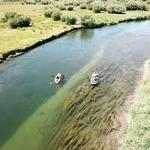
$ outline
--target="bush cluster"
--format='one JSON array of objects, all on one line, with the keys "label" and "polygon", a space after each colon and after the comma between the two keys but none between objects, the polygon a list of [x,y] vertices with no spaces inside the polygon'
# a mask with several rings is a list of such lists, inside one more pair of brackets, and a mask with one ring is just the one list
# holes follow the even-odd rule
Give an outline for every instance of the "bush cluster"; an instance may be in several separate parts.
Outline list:
[{"label": "bush cluster", "polygon": [[15,12],[6,12],[3,18],[1,18],[0,22],[5,23],[9,21],[11,19],[20,15]]},{"label": "bush cluster", "polygon": [[110,5],[106,7],[107,12],[112,13],[121,14],[125,13],[126,9],[127,8],[121,5]]},{"label": "bush cluster", "polygon": [[147,7],[146,4],[143,3],[143,2],[131,0],[132,1],[128,1],[126,4],[127,11],[128,10],[140,10],[145,11],[149,9]]},{"label": "bush cluster", "polygon": [[26,27],[30,26],[31,22],[31,18],[25,16],[21,14],[17,14],[16,12],[6,12],[4,16],[1,20],[3,22],[8,22],[9,26],[12,28],[16,28],[21,27],[19,28]]},{"label": "bush cluster", "polygon": [[74,6],[72,5],[68,6],[67,9],[68,11],[72,11],[74,8]]},{"label": "bush cluster", "polygon": [[58,9],[62,10],[66,10],[66,6],[62,4],[60,4],[56,6]]},{"label": "bush cluster", "polygon": [[41,0],[41,4],[46,5],[50,4],[49,3],[49,1],[47,0]]},{"label": "bush cluster", "polygon": [[96,27],[96,26],[95,22],[93,18],[89,16],[85,16],[81,18],[81,25],[86,26],[84,27],[91,28]]},{"label": "bush cluster", "polygon": [[15,12],[6,12],[3,18],[2,17],[3,22],[7,22],[9,20],[17,16],[18,14]]},{"label": "bush cluster", "polygon": [[60,11],[54,10],[53,11],[51,15],[51,18],[55,21],[61,20],[60,19],[61,15]]},{"label": "bush cluster", "polygon": [[29,27],[31,22],[31,19],[28,17],[22,16],[18,16],[20,17],[15,17],[10,20],[9,22],[9,26],[12,28],[16,28],[21,27],[19,28],[25,27]]},{"label": "bush cluster", "polygon": [[47,17],[51,17],[53,11],[51,10],[47,10],[44,12],[44,16]]},{"label": "bush cluster", "polygon": [[66,23],[68,25],[72,25],[76,24],[77,20],[77,18],[73,16],[69,16],[65,15],[67,16],[61,16],[61,21]]},{"label": "bush cluster", "polygon": [[58,3],[55,7],[59,9],[60,10],[65,10],[72,11],[74,9],[74,5],[70,5],[73,3],[69,4],[71,3],[63,3],[65,4],[61,3]]},{"label": "bush cluster", "polygon": [[35,5],[36,3],[36,1],[34,0],[26,0],[25,2],[26,4],[30,4]]},{"label": "bush cluster", "polygon": [[47,0],[25,0],[21,2],[22,5],[26,4],[37,5],[35,4],[40,3],[44,5],[48,5],[49,3],[49,1]]},{"label": "bush cluster", "polygon": [[94,13],[100,13],[102,11],[106,11],[106,6],[103,4],[99,5],[101,4],[95,4],[92,9]]},{"label": "bush cluster", "polygon": [[67,16],[62,15],[60,19],[63,23],[64,21],[65,23],[66,19]]},{"label": "bush cluster", "polygon": [[64,2],[65,7],[66,6],[73,5],[74,4],[73,1],[68,1],[68,0]]},{"label": "bush cluster", "polygon": [[50,9],[52,10],[47,10],[44,12],[44,16],[47,17],[51,18],[55,21],[56,21],[60,20],[61,16],[61,12],[59,10],[55,9]]},{"label": "bush cluster", "polygon": [[92,4],[87,4],[87,8],[88,10],[92,10]]},{"label": "bush cluster", "polygon": [[82,3],[81,5],[80,3],[80,9],[86,9],[87,8],[87,4],[86,3]]},{"label": "bush cluster", "polygon": [[75,6],[79,6],[80,4],[80,2],[78,1],[74,1],[73,5]]}]

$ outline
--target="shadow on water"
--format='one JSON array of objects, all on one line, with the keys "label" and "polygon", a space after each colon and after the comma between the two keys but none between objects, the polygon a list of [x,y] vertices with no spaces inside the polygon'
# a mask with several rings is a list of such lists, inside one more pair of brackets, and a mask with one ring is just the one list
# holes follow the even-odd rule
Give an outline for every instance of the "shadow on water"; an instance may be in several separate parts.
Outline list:
[{"label": "shadow on water", "polygon": [[[101,30],[97,29],[93,31],[90,41],[85,46],[85,43],[80,43],[81,48],[83,49],[82,54],[87,54],[84,50],[90,48],[96,56],[90,61],[85,61],[89,62],[85,67],[71,77],[63,87],[58,90],[56,94],[49,99],[46,103],[42,105],[20,126],[15,134],[3,145],[2,150],[27,150],[55,150],[62,149],[66,150],[71,149],[85,149],[89,150],[98,148],[103,149],[110,145],[103,140],[113,131],[117,130],[116,121],[116,114],[121,111],[127,97],[133,93],[136,87],[137,81],[141,79],[144,62],[150,57],[150,48],[149,41],[150,37],[149,22],[144,22],[142,23],[136,23],[124,24],[114,27]],[[98,86],[94,87],[89,84],[89,79],[92,71],[96,70],[103,74],[100,84]],[[99,46],[100,42],[105,46],[101,49]],[[81,37],[81,32],[77,32],[76,35]],[[81,59],[80,53],[76,54]],[[103,50],[97,56],[99,50]],[[75,35],[73,39],[77,40]],[[74,44],[78,45],[79,41]],[[96,47],[98,51],[94,51]],[[87,31],[91,32],[91,30],[85,30]],[[88,35],[86,32],[84,35]],[[90,56],[93,53],[89,53]],[[80,47],[75,47],[80,49]]]},{"label": "shadow on water", "polygon": [[94,30],[90,29],[92,30],[82,29],[78,32],[79,31],[76,31],[72,32],[67,35],[67,39],[70,39],[78,37],[81,39],[79,40],[86,41],[92,39],[94,35]]}]

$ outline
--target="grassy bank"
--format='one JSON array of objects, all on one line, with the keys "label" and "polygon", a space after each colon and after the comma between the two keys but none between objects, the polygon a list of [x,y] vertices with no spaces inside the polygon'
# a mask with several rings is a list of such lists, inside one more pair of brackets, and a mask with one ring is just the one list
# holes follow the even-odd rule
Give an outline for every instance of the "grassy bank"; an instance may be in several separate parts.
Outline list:
[{"label": "grassy bank", "polygon": [[[2,18],[6,12],[10,12],[14,11],[30,17],[32,21],[32,26],[25,28],[10,29],[10,28],[7,23],[0,23],[0,33],[1,31],[0,38],[0,55],[1,57],[6,54],[8,54],[12,51],[20,50],[22,51],[26,51],[26,47],[29,47],[28,48],[33,45],[39,41],[42,41],[51,37],[59,35],[59,34],[72,29],[81,27],[81,25],[80,24],[76,25],[68,25],[64,22],[60,21],[55,21],[51,18],[48,18],[44,17],[44,13],[45,9],[48,9],[48,4],[47,6],[39,4],[35,5],[22,5],[19,3],[10,3],[12,4],[6,3],[0,3],[0,18]],[[148,19],[150,14],[150,11],[128,11],[127,10],[125,14],[112,14],[107,12],[95,13],[93,11],[86,9],[81,9],[80,6],[75,6],[73,11],[61,10],[62,15],[70,15],[74,16],[78,19],[88,14],[90,16],[94,19],[98,27],[106,25],[116,24],[120,22],[136,20]]]},{"label": "grassy bank", "polygon": [[140,94],[140,98],[136,105],[134,107],[132,111],[132,115],[131,124],[128,131],[126,136],[125,138],[125,142],[123,146],[123,149],[126,150],[149,150],[150,148],[150,62],[148,62],[146,67],[146,71],[145,76],[144,85]]},{"label": "grassy bank", "polygon": [[35,43],[40,40],[45,39],[52,36],[52,35],[56,35],[60,33],[70,29],[72,27],[68,26],[67,26],[63,23],[59,22],[59,23],[54,21],[50,19],[48,19],[43,16],[42,15],[44,10],[44,6],[42,5],[37,6],[33,5],[27,5],[13,4],[11,5],[7,4],[4,4],[0,5],[0,16],[3,16],[5,12],[11,11],[15,11],[14,10],[19,13],[30,16],[33,24],[32,27],[21,29],[10,29],[6,23],[0,23],[0,33],[1,31],[0,37],[1,41],[0,39],[0,53],[3,54],[19,48],[22,48],[33,45]]}]

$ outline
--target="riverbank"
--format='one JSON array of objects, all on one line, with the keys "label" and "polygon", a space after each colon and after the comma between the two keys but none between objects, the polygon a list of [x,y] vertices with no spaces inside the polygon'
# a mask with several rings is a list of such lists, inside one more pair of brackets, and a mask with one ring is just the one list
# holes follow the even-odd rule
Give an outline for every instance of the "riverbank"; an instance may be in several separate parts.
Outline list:
[{"label": "riverbank", "polygon": [[150,61],[148,61],[145,66],[144,83],[142,89],[139,93],[140,93],[139,99],[134,106],[132,111],[131,118],[131,123],[127,132],[127,134],[125,137],[123,147],[124,150],[149,150],[150,148],[150,115],[149,117],[150,109]]},{"label": "riverbank", "polygon": [[[13,4],[9,5],[10,4],[5,4],[0,4],[0,16],[3,16],[5,12],[9,11],[16,10],[16,12],[26,14],[31,17],[33,25],[32,27],[21,29],[9,29],[9,28],[6,24],[2,23],[0,23],[0,29],[1,33],[0,38],[4,40],[0,40],[0,63],[10,59],[10,58],[18,56],[32,49],[49,41],[53,40],[62,36],[71,31],[83,28],[81,25],[74,25],[70,26],[65,24],[65,23],[58,21],[54,21],[50,18],[46,18],[43,16],[43,12],[45,7],[41,5],[36,6],[34,5],[29,5]],[[75,8],[75,11],[63,11],[61,12],[65,15],[67,14],[75,16],[80,17],[87,15],[92,16],[92,18],[96,21],[97,27],[101,27],[105,26],[118,24],[118,23],[134,21],[146,20],[150,18],[149,11],[128,11],[124,14],[110,14],[106,12],[104,12],[97,14],[94,13],[89,10],[82,10],[78,8]],[[29,12],[29,6],[31,10]]]}]

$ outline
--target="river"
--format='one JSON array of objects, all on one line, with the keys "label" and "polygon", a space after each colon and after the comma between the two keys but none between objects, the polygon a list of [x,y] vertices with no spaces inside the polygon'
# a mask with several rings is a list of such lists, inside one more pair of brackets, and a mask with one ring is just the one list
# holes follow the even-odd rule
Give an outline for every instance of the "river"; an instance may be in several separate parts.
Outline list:
[{"label": "river", "polygon": [[[61,38],[38,47],[27,53],[15,59],[13,59],[0,65],[0,145],[2,146],[2,150],[17,150],[23,149],[34,150],[43,149],[43,150],[50,149],[53,144],[60,146],[54,141],[51,145],[51,140],[60,129],[64,132],[66,132],[66,127],[61,127],[65,121],[70,123],[71,121],[65,112],[65,117],[59,122],[60,115],[64,104],[64,101],[74,94],[76,98],[83,96],[76,94],[81,92],[86,93],[85,88],[89,87],[87,78],[89,78],[92,71],[97,70],[103,74],[101,84],[93,90],[89,91],[91,99],[92,91],[96,92],[98,98],[102,103],[99,105],[112,108],[118,108],[117,101],[120,108],[125,97],[134,91],[137,81],[141,78],[143,67],[145,62],[150,56],[150,24],[149,20],[144,22],[130,23],[126,23],[115,26],[105,27],[100,29],[88,30],[83,30],[76,32],[72,32]],[[61,72],[65,74],[66,82],[63,86],[57,86],[50,83],[50,76],[58,72]],[[77,111],[79,111],[83,116],[81,107],[83,102],[81,100],[81,106],[73,110],[74,115],[79,117]],[[50,130],[54,131],[50,136],[46,134]],[[49,120],[46,127],[44,126],[45,120]],[[88,111],[92,113],[87,116],[93,115],[90,107]],[[97,111],[105,116],[108,112],[104,115],[98,108]],[[67,149],[62,141],[61,141],[63,148]],[[43,148],[39,145],[44,142]],[[77,90],[79,85],[81,85],[81,89]],[[86,102],[88,96],[84,98]],[[53,127],[56,126],[56,131]],[[56,137],[57,141],[60,138]],[[43,140],[47,138],[50,140]],[[28,143],[26,148],[26,142]],[[64,134],[64,139],[66,138]]]}]

